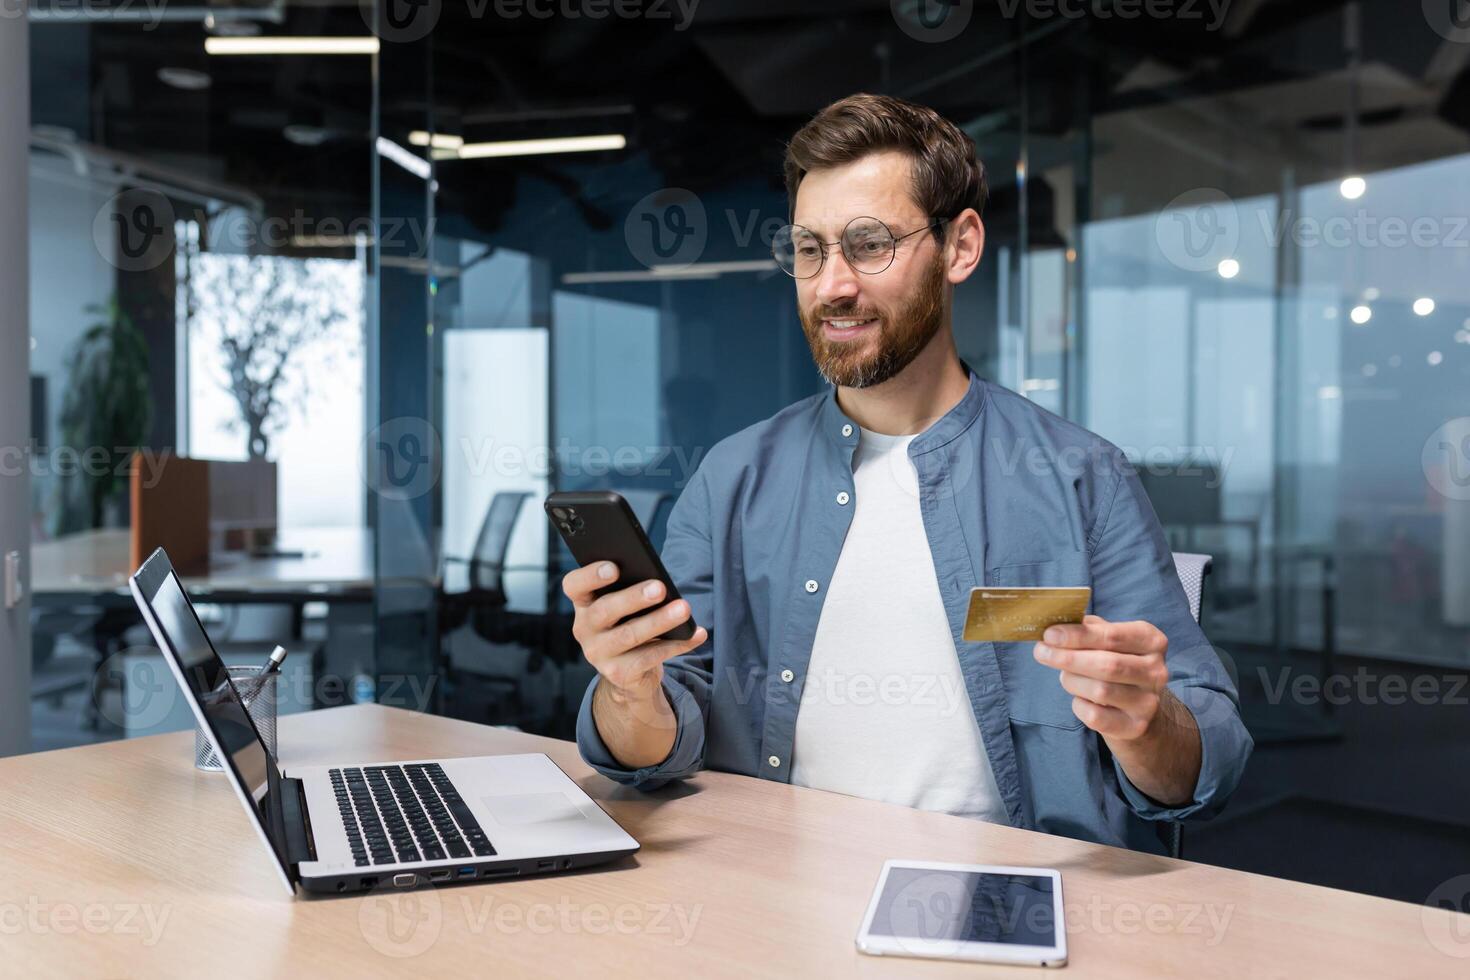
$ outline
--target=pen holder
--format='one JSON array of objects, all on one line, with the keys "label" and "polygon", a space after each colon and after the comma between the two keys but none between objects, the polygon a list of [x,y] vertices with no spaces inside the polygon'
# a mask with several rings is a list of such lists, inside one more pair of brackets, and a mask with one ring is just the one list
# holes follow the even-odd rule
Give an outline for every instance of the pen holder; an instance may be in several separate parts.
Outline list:
[{"label": "pen holder", "polygon": [[[233,666],[227,668],[230,680],[240,698],[244,701],[246,710],[271,756],[277,755],[277,684],[280,672],[271,672],[262,679],[263,666]],[[208,735],[195,725],[195,765],[198,770],[217,772],[223,768]],[[210,701],[217,701],[217,696]]]}]

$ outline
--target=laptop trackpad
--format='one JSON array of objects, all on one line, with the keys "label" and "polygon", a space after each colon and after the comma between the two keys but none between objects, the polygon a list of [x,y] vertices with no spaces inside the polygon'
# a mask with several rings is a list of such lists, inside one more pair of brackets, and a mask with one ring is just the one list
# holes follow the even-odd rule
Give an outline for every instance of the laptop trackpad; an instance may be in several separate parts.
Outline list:
[{"label": "laptop trackpad", "polygon": [[586,816],[567,795],[559,792],[489,796],[481,797],[481,803],[501,826],[531,825],[563,821],[585,820]]}]

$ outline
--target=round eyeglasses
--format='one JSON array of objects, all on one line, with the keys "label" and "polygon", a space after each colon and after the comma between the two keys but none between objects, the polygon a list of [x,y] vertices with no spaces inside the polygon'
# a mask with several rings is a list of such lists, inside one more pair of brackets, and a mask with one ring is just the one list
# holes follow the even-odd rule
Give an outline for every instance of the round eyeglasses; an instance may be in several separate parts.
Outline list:
[{"label": "round eyeglasses", "polygon": [[898,242],[927,231],[937,231],[947,219],[937,218],[911,232],[895,236],[885,223],[874,217],[862,216],[850,220],[837,242],[825,242],[804,226],[789,224],[778,230],[772,242],[772,253],[779,267],[795,279],[810,279],[821,272],[830,248],[839,245],[849,265],[859,273],[873,275],[883,272],[891,266],[895,258]]}]

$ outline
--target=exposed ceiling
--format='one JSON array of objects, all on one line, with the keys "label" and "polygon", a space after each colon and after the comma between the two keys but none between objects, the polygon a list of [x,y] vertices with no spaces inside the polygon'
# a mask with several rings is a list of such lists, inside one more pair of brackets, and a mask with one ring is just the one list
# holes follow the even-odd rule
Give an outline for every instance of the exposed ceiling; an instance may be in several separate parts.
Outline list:
[{"label": "exposed ceiling", "polygon": [[[1281,160],[1329,175],[1341,166],[1351,94],[1358,96],[1358,167],[1368,170],[1470,150],[1470,44],[1454,44],[1403,12],[1403,0],[1362,3],[1362,67],[1353,74],[1341,0],[1235,0],[1218,25],[1202,0],[1199,19],[1031,19],[1006,15],[1020,0],[980,2],[960,39],[926,44],[902,30],[889,0],[645,0],[643,18],[495,16],[532,6],[493,0],[439,0],[439,20],[425,43],[385,45],[382,61],[384,134],[404,142],[414,119],[477,141],[619,130],[629,135],[629,148],[577,161],[618,165],[635,158],[680,186],[708,186],[763,173],[777,181],[781,145],[806,117],[832,99],[857,90],[889,91],[930,103],[965,126],[978,141],[1003,207],[1025,130],[1033,174],[1092,161],[1094,174],[1104,167],[1125,212],[1157,207],[1149,174],[1159,148],[1236,174],[1245,184],[1273,181]],[[215,13],[215,29],[301,35],[365,35],[367,26],[357,3],[326,2],[168,7],[164,23],[108,21],[99,2],[87,5],[94,18],[33,21],[33,123],[44,135],[144,158],[258,195],[273,214],[297,211],[349,220],[369,212],[374,59],[367,57],[211,57],[204,52],[204,13]],[[590,223],[605,218],[616,166],[599,179],[549,157],[446,165],[441,179],[476,227],[489,235],[514,199],[512,175],[537,177],[574,200]],[[597,0],[538,0],[537,10],[597,10]],[[137,0],[117,0],[117,11],[148,12]],[[1129,142],[1141,130],[1169,137]]]}]

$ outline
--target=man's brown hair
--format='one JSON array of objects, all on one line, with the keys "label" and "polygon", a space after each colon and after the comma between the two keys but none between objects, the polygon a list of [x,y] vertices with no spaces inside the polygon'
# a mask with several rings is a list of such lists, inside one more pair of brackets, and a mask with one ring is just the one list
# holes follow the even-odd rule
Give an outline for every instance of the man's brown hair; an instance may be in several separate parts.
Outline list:
[{"label": "man's brown hair", "polygon": [[804,176],[812,170],[843,165],[875,152],[895,149],[912,159],[912,197],[930,218],[953,218],[968,207],[982,214],[988,193],[983,163],[978,160],[973,141],[955,125],[930,108],[895,97],[862,93],[846,97],[824,108],[795,134],[786,148],[784,168],[790,213],[793,217],[797,191]]}]

